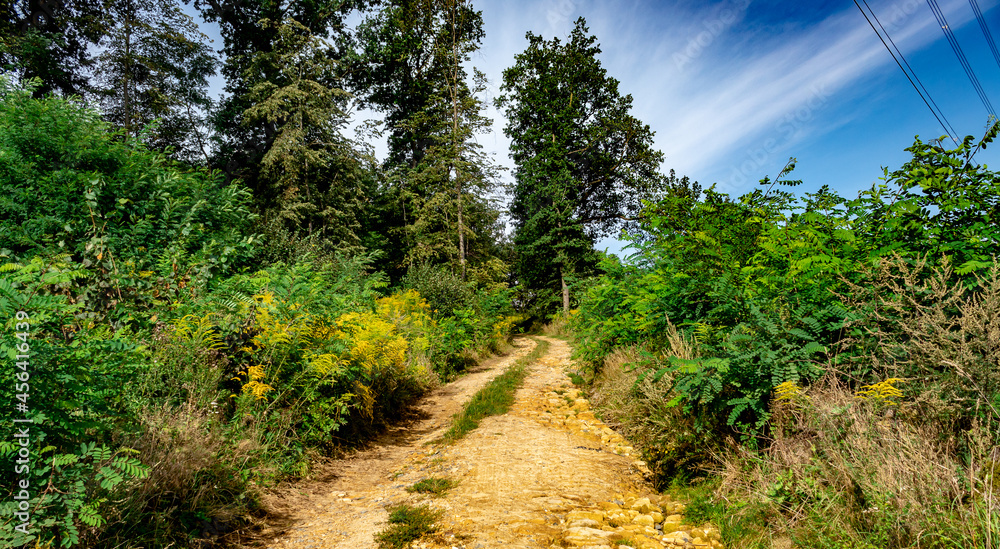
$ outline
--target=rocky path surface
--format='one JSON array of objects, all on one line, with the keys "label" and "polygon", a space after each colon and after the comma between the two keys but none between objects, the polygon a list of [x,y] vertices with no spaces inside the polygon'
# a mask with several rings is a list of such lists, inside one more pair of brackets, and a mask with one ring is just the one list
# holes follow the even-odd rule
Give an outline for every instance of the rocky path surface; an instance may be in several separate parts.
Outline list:
[{"label": "rocky path surface", "polygon": [[[298,486],[268,502],[281,516],[263,546],[286,549],[375,548],[374,533],[385,527],[387,506],[395,503],[426,504],[444,511],[437,534],[414,543],[413,548],[439,549],[536,548],[560,547],[721,548],[718,532],[709,526],[684,525],[683,504],[656,494],[647,482],[649,471],[628,443],[594,416],[580,392],[573,388],[565,372],[571,368],[570,347],[561,340],[549,339],[549,352],[529,367],[529,375],[516,396],[516,403],[507,414],[485,419],[475,431],[453,445],[433,444],[449,426],[451,417],[482,386],[535,346],[531,340],[520,338],[512,355],[492,362],[429,396],[421,405],[424,417],[384,435],[370,449],[332,465],[321,480],[309,486]],[[447,477],[459,482],[443,498],[407,493],[406,488],[426,477]]]}]

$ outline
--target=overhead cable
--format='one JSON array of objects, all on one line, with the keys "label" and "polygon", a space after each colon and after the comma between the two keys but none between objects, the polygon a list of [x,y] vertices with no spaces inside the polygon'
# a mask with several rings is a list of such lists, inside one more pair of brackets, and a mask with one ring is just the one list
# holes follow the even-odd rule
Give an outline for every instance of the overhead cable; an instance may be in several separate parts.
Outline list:
[{"label": "overhead cable", "polygon": [[[907,79],[944,130],[947,135],[957,144],[957,134],[951,127],[944,114],[933,100],[921,82],[919,86],[914,81],[920,82],[915,73],[900,52],[899,59],[892,49],[872,22],[872,18],[878,19],[865,0],[862,0],[871,13],[871,18],[869,15],[857,0],[854,0],[854,2],[878,37],[906,77]],[[886,31],[879,21],[879,27]],[[884,33],[888,38],[888,32]],[[902,57],[902,64],[900,60]]]},{"label": "overhead cable", "polygon": [[988,113],[995,117],[995,111],[990,103],[988,98],[959,44],[952,30],[948,24],[938,4],[937,0],[926,0],[939,23],[948,41],[956,55],[963,69],[968,76]]},{"label": "overhead cable", "polygon": [[999,67],[1000,67],[1000,54],[991,32],[988,27],[977,0],[969,0],[977,20],[991,50],[993,56]]}]

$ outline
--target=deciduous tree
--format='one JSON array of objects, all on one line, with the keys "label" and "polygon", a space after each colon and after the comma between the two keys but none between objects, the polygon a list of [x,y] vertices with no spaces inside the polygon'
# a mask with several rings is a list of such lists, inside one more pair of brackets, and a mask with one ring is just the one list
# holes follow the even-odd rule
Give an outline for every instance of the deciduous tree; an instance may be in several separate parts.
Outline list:
[{"label": "deciduous tree", "polygon": [[148,145],[157,150],[171,149],[177,159],[207,163],[209,154],[205,124],[205,116],[212,103],[208,95],[208,78],[215,74],[217,63],[213,52],[207,44],[208,37],[199,31],[195,20],[183,13],[174,0],[117,0],[108,7],[112,23],[104,51],[99,55],[96,73],[99,97],[107,120],[123,130],[127,136],[136,136],[142,128],[155,119],[159,120],[158,127],[147,137]]},{"label": "deciduous tree", "polygon": [[590,35],[584,19],[579,18],[566,43],[557,39],[547,40],[528,31],[528,49],[517,55],[515,65],[505,70],[498,104],[505,109],[508,121],[505,132],[511,140],[511,155],[515,163],[515,184],[510,212],[514,220],[519,282],[534,290],[560,286],[564,312],[569,310],[569,279],[593,262],[593,241],[612,234],[639,211],[642,199],[654,196],[663,186],[663,177],[657,172],[664,155],[653,148],[653,131],[630,114],[633,97],[620,94],[617,80],[608,76],[597,57],[601,52],[595,36]]}]

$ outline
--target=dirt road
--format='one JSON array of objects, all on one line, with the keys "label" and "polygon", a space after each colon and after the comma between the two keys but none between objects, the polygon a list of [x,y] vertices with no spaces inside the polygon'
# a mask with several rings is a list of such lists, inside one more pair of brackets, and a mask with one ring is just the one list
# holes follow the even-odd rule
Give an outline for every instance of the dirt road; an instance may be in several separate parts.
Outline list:
[{"label": "dirt road", "polygon": [[[581,393],[573,388],[565,372],[571,368],[570,348],[563,340],[549,339],[549,352],[533,364],[510,412],[483,420],[480,427],[453,445],[433,444],[450,425],[451,416],[481,387],[534,347],[532,339],[518,338],[512,355],[489,361],[462,378],[434,392],[421,402],[419,418],[391,430],[362,452],[328,466],[318,481],[289,488],[266,503],[277,512],[263,546],[284,549],[375,548],[374,534],[385,527],[388,505],[397,503],[424,504],[445,511],[436,534],[414,543],[415,548],[461,548],[465,549],[573,547],[721,547],[717,531],[707,526],[697,528],[682,523],[683,505],[655,494],[647,482],[648,471],[627,442],[594,417]],[[459,483],[442,498],[410,493],[405,489],[430,476],[454,479]]]}]

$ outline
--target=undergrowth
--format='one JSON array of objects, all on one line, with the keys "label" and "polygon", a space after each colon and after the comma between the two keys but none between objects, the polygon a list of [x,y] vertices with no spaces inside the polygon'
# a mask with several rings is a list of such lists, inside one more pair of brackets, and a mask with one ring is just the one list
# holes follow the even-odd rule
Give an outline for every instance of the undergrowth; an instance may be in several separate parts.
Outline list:
[{"label": "undergrowth", "polygon": [[656,475],[657,486],[687,495],[690,516],[718,524],[727,546],[891,549],[1000,549],[1000,369],[1000,234],[993,219],[1000,193],[1000,176],[971,159],[1000,133],[1000,124],[992,124],[980,142],[968,137],[953,150],[938,141],[913,143],[911,160],[850,201],[827,188],[799,197],[775,185],[795,186],[802,182],[781,180],[794,161],[773,181],[763,179],[762,188],[737,198],[681,180],[640,216],[643,231],[632,243],[637,253],[626,262],[609,256],[602,264],[604,274],[588,282],[573,327],[579,357],[594,375],[592,402],[603,419],[635,442]]}]

